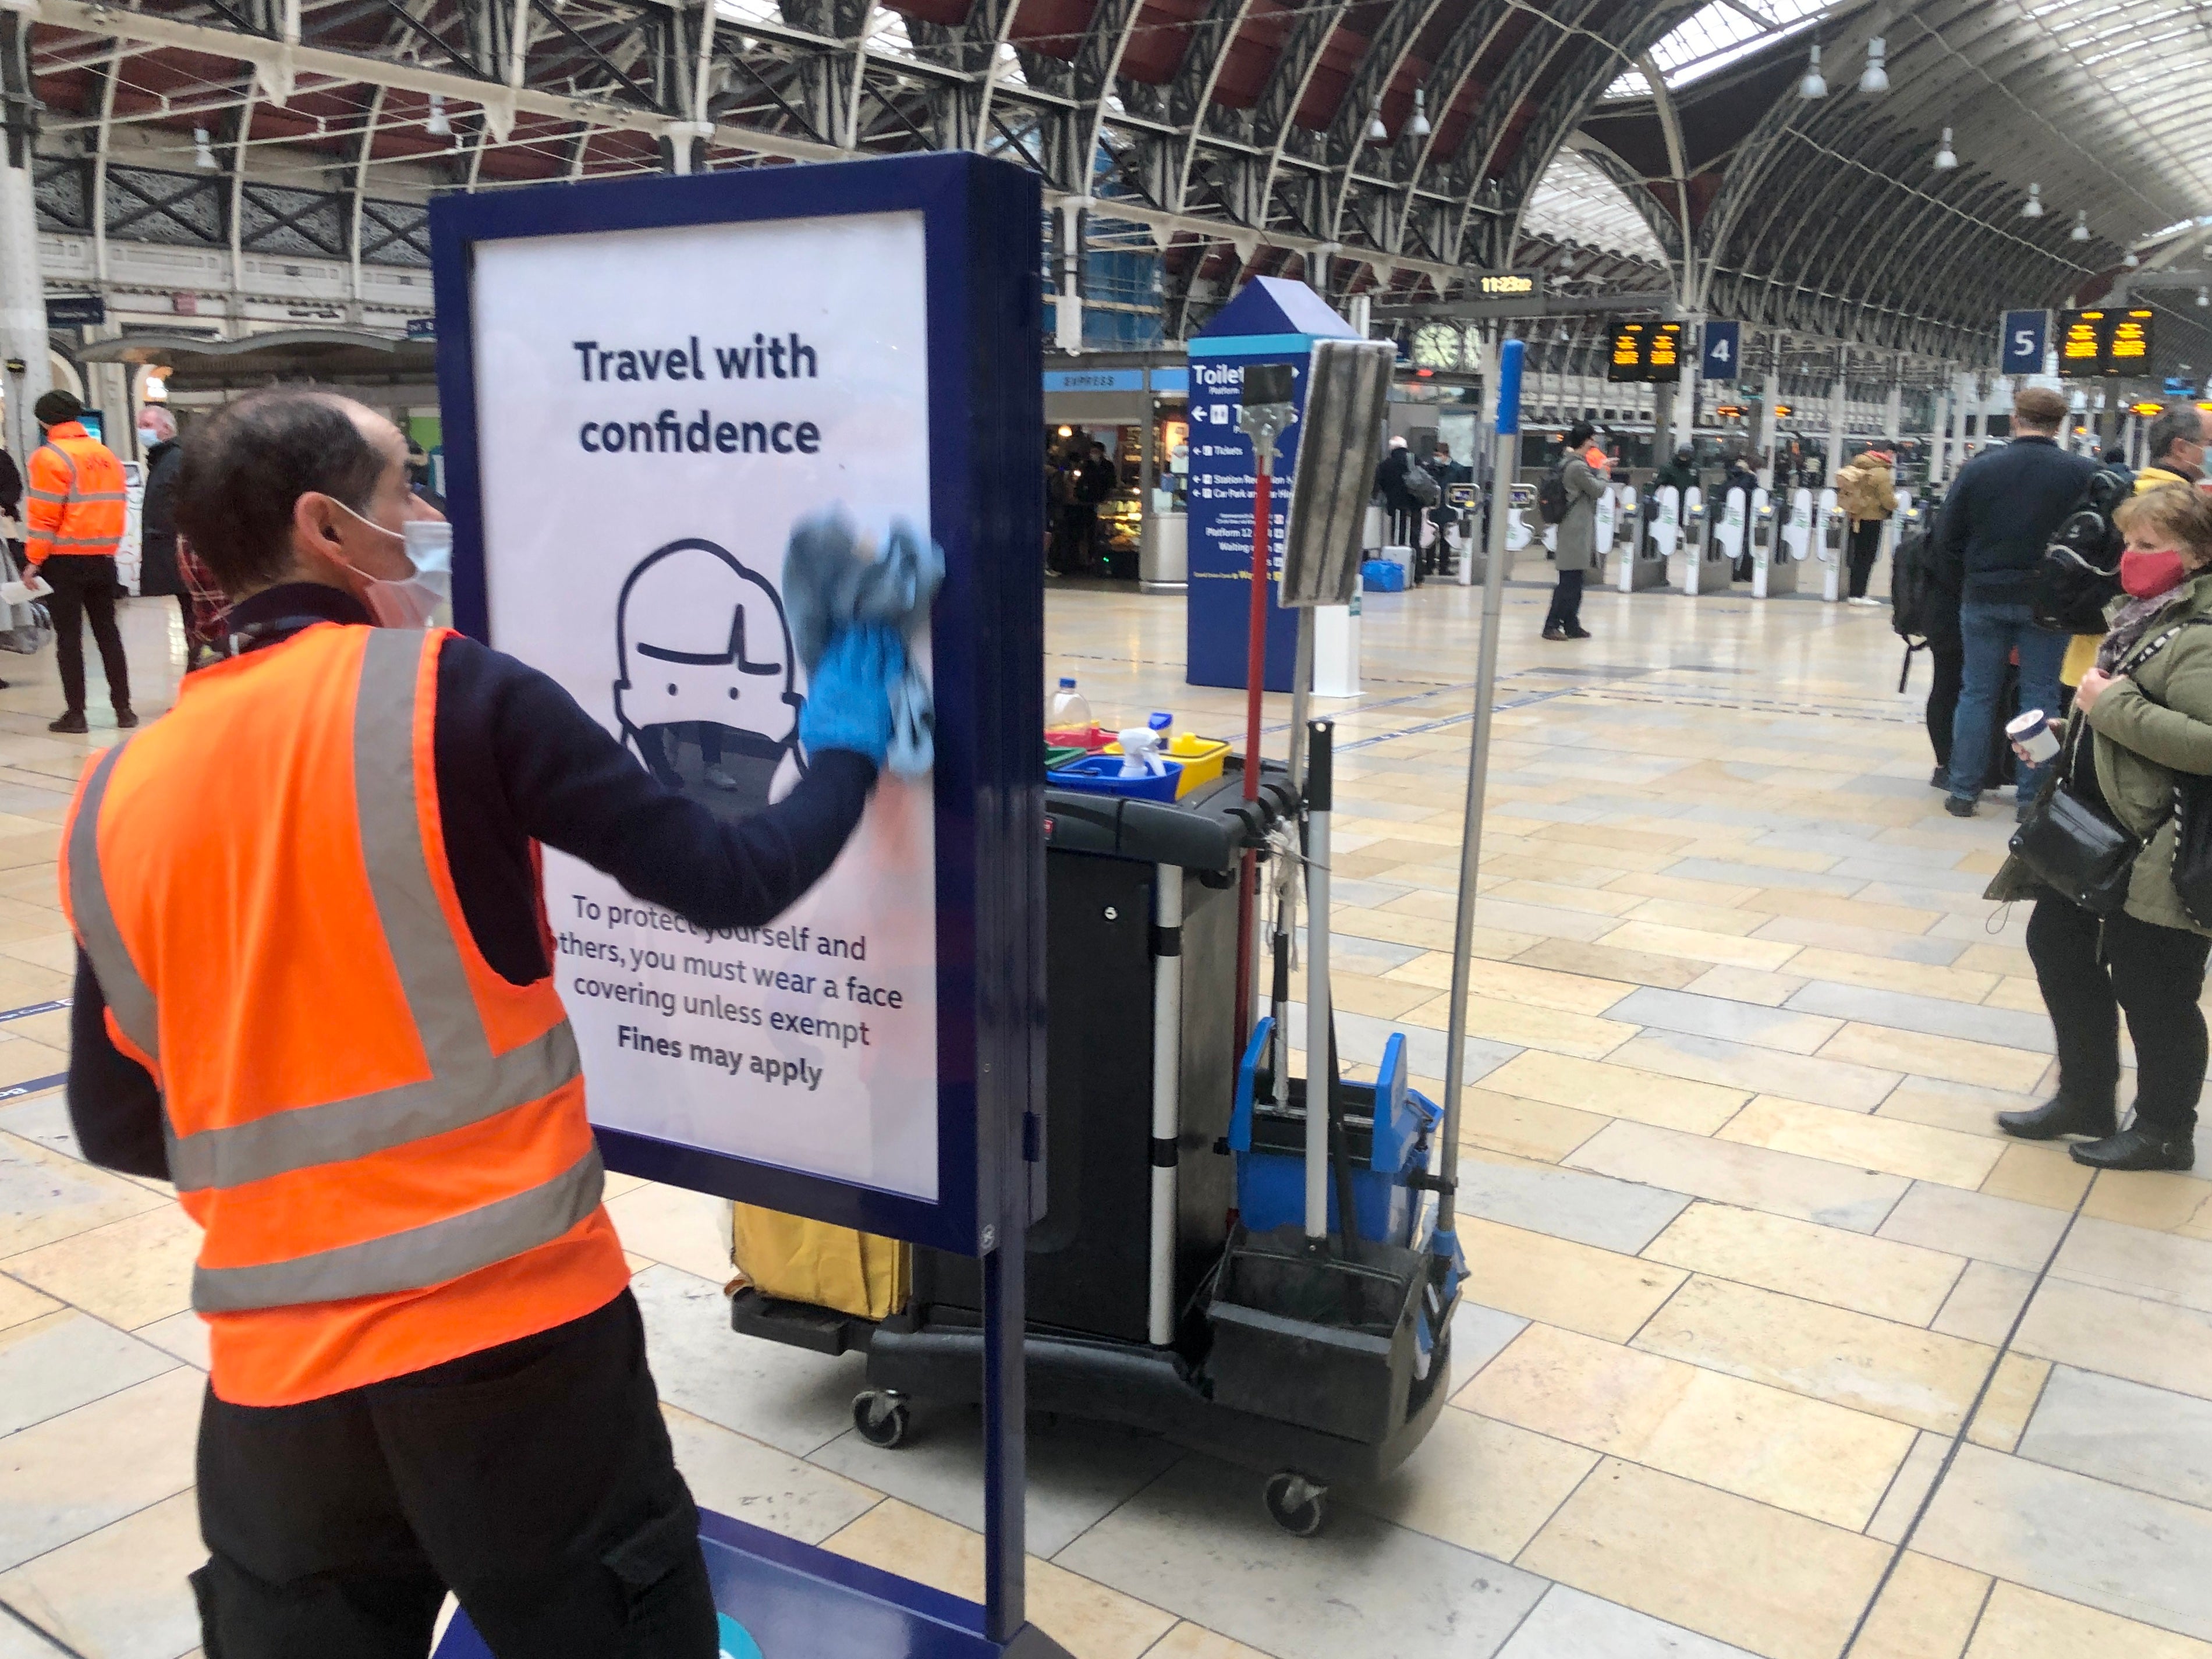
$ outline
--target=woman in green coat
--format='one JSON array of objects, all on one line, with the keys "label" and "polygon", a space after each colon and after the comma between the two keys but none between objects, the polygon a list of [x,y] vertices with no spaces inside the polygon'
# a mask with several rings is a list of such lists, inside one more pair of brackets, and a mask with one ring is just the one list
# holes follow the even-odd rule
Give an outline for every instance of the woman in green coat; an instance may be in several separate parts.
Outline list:
[{"label": "woman in green coat", "polygon": [[[2092,1137],[2070,1149],[2075,1161],[2094,1168],[2188,1170],[2193,1164],[2193,1133],[2207,1066],[2207,1024],[2199,1004],[2212,938],[2184,908],[2172,882],[2174,785],[2178,775],[2212,775],[2212,499],[2192,487],[2160,487],[2124,503],[2114,516],[2127,539],[2120,573],[2128,597],[2116,603],[2094,668],[2081,679],[2066,738],[2064,787],[2118,822],[2141,843],[2123,909],[2102,919],[2041,888],[2027,931],[2027,945],[2054,1028],[2061,1076],[2057,1097],[2036,1110],[1998,1115],[2004,1132],[2021,1138]],[[2133,1121],[2124,1132],[2118,1128],[2118,1016],[2124,1011],[2139,1073]]]}]

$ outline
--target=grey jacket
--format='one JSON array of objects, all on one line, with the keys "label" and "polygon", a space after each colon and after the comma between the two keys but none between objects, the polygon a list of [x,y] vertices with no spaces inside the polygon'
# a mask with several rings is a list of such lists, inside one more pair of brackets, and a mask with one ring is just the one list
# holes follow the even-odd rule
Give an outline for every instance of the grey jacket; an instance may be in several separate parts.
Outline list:
[{"label": "grey jacket", "polygon": [[1606,480],[1600,477],[1579,454],[1569,454],[1563,466],[1563,478],[1569,502],[1565,514],[1557,527],[1556,568],[1560,571],[1589,571],[1595,564],[1595,503],[1609,487]]}]

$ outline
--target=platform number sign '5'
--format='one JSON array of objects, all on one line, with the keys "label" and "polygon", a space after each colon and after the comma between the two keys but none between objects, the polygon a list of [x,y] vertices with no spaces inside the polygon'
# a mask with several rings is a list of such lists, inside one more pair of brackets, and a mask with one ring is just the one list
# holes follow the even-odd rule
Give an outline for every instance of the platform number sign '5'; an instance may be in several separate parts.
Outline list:
[{"label": "platform number sign '5'", "polygon": [[2044,372],[2050,331],[2049,312],[2043,310],[2014,310],[2004,313],[2002,334],[2000,372],[2006,374],[2039,374]]},{"label": "platform number sign '5'", "polygon": [[1731,321],[1708,321],[1703,326],[1700,377],[1706,381],[1732,381],[1739,379],[1741,349],[1741,324]]}]

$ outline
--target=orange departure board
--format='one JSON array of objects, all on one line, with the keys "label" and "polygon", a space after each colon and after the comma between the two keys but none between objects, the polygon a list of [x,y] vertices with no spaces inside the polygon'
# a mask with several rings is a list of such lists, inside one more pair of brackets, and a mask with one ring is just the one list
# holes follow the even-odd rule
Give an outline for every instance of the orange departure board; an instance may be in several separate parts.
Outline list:
[{"label": "orange departure board", "polygon": [[2073,378],[2146,374],[2149,373],[2154,343],[2153,311],[2146,307],[2068,310],[2059,313],[2058,365],[2060,375]]},{"label": "orange departure board", "polygon": [[2106,357],[2105,373],[2117,374],[2142,372],[2148,366],[2151,352],[2153,313],[2148,308],[2133,308],[2111,315],[2109,331],[2110,343]]},{"label": "orange departure board", "polygon": [[1680,381],[1683,325],[1680,321],[1653,323],[1638,321],[1618,324],[1612,336],[1607,378],[1612,382],[1674,383]]},{"label": "orange departure board", "polygon": [[1630,322],[1619,325],[1613,333],[1607,378],[1610,382],[1636,382],[1644,380],[1645,336],[1649,331],[1649,325],[1640,322]]}]

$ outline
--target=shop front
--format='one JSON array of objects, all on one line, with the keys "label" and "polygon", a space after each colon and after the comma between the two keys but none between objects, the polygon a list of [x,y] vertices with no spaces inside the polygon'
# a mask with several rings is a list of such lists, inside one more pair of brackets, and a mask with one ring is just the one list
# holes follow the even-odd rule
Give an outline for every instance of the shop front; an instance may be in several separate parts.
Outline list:
[{"label": "shop front", "polygon": [[1043,487],[1047,494],[1047,568],[1058,574],[1139,585],[1147,592],[1182,592],[1187,580],[1188,370],[1186,356],[1179,350],[1136,353],[1087,353],[1079,357],[1048,355],[1043,377],[1044,416]]}]

